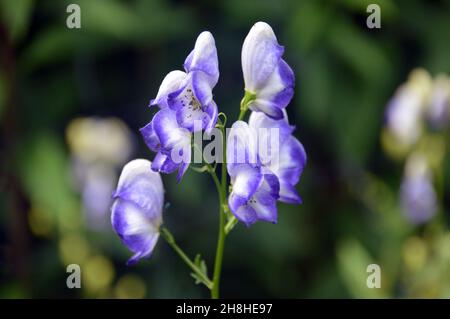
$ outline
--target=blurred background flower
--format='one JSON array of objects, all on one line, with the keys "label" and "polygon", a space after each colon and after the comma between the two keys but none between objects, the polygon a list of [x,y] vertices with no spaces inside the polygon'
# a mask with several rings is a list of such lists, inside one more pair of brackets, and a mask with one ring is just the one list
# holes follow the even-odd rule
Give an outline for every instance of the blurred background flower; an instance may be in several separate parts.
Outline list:
[{"label": "blurred background flower", "polygon": [[402,85],[397,91],[394,96],[390,101],[387,107],[387,127],[394,141],[402,148],[407,148],[413,145],[419,139],[422,129],[422,114],[424,113],[425,107],[431,84],[431,79],[429,75],[425,70],[418,69],[411,72],[407,83]]},{"label": "blurred background flower", "polygon": [[445,74],[441,74],[436,77],[433,83],[431,95],[428,107],[427,112],[428,119],[432,127],[436,129],[443,129],[447,127],[450,121],[450,78]]},{"label": "blurred background flower", "polygon": [[68,126],[66,132],[67,141],[71,154],[70,162],[74,185],[81,195],[87,226],[95,230],[103,230],[110,227],[110,209],[112,202],[112,194],[117,184],[118,174],[123,166],[131,157],[134,146],[134,140],[126,124],[116,118],[78,118],[71,121]]},{"label": "blurred background flower", "polygon": [[417,154],[413,154],[409,158],[405,168],[405,172],[400,190],[401,203],[405,216],[413,223],[420,224],[426,222],[436,213],[437,207],[437,199],[433,184],[431,173],[425,158]]}]

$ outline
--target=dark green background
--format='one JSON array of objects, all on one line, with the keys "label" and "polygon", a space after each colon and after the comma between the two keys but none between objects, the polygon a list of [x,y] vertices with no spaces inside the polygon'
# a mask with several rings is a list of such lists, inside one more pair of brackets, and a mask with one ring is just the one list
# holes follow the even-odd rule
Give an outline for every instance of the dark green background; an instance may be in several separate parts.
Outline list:
[{"label": "dark green background", "polygon": [[[240,64],[242,42],[254,22],[265,21],[271,25],[285,49],[284,57],[296,74],[296,95],[286,110],[308,155],[308,163],[298,187],[305,204],[298,206],[279,204],[279,224],[258,223],[248,229],[238,224],[226,242],[221,290],[223,297],[373,297],[450,296],[450,276],[435,278],[436,270],[424,268],[433,277],[424,279],[427,289],[410,287],[419,280],[403,268],[401,259],[405,240],[413,235],[428,239],[425,229],[410,226],[400,215],[397,200],[403,165],[390,160],[382,151],[380,137],[386,103],[414,67],[424,67],[433,75],[442,72],[450,73],[450,1],[373,1],[351,0],[321,1],[270,1],[266,0],[192,1],[117,1],[109,0],[60,1],[2,0],[1,17],[0,119],[2,128],[0,150],[0,297],[113,297],[116,279],[129,272],[137,274],[146,284],[146,297],[208,297],[207,290],[194,284],[185,265],[181,263],[162,239],[157,245],[153,257],[132,268],[124,267],[129,254],[115,235],[79,230],[92,246],[113,262],[115,273],[110,290],[99,294],[65,288],[65,264],[60,260],[58,246],[65,230],[55,227],[49,236],[34,236],[28,227],[27,215],[35,203],[62,219],[70,211],[78,212],[79,198],[67,179],[69,151],[65,139],[65,129],[70,120],[79,116],[115,116],[125,121],[136,136],[137,146],[136,157],[153,158],[138,134],[138,129],[150,121],[153,112],[147,108],[148,100],[155,96],[162,78],[171,70],[179,69],[201,31],[208,30],[214,35],[219,55],[220,80],[213,93],[220,111],[227,113],[229,127],[239,112],[239,102],[243,95],[243,82]],[[216,242],[218,200],[210,177],[189,171],[178,186],[173,175],[163,176],[169,208],[165,213],[165,223],[190,255],[201,252],[211,269]],[[372,262],[380,264],[383,272],[383,289],[373,291],[365,286],[366,265]],[[66,28],[66,5],[77,2],[81,8],[82,29]],[[371,2],[381,6],[381,29],[368,29],[366,7]],[[436,228],[442,229],[447,221],[444,217]],[[445,174],[449,190],[449,164]],[[450,263],[446,258],[442,266],[448,270]],[[442,249],[450,251],[448,239]],[[448,218],[448,194],[445,200]]]}]

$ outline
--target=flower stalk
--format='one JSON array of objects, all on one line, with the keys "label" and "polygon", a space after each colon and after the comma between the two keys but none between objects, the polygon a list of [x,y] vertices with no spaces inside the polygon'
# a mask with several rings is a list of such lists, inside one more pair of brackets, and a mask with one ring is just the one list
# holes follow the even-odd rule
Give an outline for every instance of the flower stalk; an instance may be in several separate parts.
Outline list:
[{"label": "flower stalk", "polygon": [[256,95],[247,91],[245,91],[245,94],[241,101],[240,106],[240,113],[238,117],[238,120],[243,120],[248,109],[248,105],[256,98]]},{"label": "flower stalk", "polygon": [[226,159],[226,137],[224,133],[224,129],[222,127],[222,134],[223,142],[222,144],[224,157],[222,162],[221,169],[221,181],[219,195],[219,202],[220,206],[219,213],[219,226],[218,237],[214,267],[213,281],[213,285],[211,291],[211,297],[215,299],[219,298],[219,290],[221,271],[222,267],[223,255],[226,234],[225,231],[225,215],[226,211],[225,209],[227,194],[227,182]]},{"label": "flower stalk", "polygon": [[[184,71],[176,70],[169,72],[162,81],[156,97],[150,101],[150,106],[159,108],[151,121],[140,130],[146,144],[156,154],[152,162],[141,159],[132,161],[124,167],[115,193],[111,216],[113,227],[123,242],[134,254],[127,263],[130,265],[151,254],[160,236],[164,238],[176,253],[191,270],[196,284],[203,283],[210,291],[212,299],[220,298],[220,282],[226,237],[240,220],[248,227],[258,221],[277,223],[277,201],[295,204],[302,202],[295,188],[306,163],[306,153],[301,143],[293,135],[294,126],[289,124],[285,109],[293,97],[295,80],[293,71],[282,58],[284,49],[278,42],[272,29],[267,23],[259,22],[252,27],[244,42],[241,57],[245,93],[240,103],[240,112],[237,121],[232,124],[230,134],[226,136],[227,115],[219,110],[213,98],[213,90],[219,79],[218,57],[214,39],[210,32],[205,31],[198,36],[194,48],[186,58],[183,65]],[[164,190],[160,173],[169,174],[177,172],[177,182],[181,181],[183,176],[189,167],[199,173],[209,173],[215,185],[219,200],[219,218],[217,242],[212,279],[208,276],[206,263],[198,253],[193,260],[178,246],[172,234],[163,224]],[[197,133],[205,132],[209,136],[216,136],[214,128],[220,130],[222,142],[220,148],[224,157],[213,164],[206,159],[195,138]],[[202,152],[202,166],[194,166],[191,160],[193,151]],[[259,148],[262,144],[268,147],[273,138],[275,144],[270,146],[270,156]],[[250,109],[249,121],[243,121]],[[219,163],[221,173],[217,173]],[[269,130],[276,133],[266,134]],[[241,159],[238,154],[244,155]]]},{"label": "flower stalk", "polygon": [[161,234],[162,236],[178,255],[191,269],[197,276],[201,281],[208,289],[212,289],[213,285],[211,281],[203,271],[191,260],[177,244],[173,236],[169,230],[165,227],[161,227]]}]

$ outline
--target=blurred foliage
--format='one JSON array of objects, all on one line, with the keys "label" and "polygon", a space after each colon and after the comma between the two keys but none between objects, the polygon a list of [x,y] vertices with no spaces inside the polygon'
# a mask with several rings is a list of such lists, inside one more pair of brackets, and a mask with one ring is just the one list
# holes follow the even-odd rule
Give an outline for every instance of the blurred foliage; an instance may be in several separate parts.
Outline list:
[{"label": "blurred foliage", "polygon": [[14,2],[10,1],[1,1],[1,17],[2,19],[8,27],[8,31],[10,34],[11,39],[15,42],[19,42],[25,35],[27,31],[30,21],[30,16],[32,12],[34,4],[34,0],[19,0]]},{"label": "blurred foliage", "polygon": [[[262,20],[271,24],[285,50],[285,58],[294,69],[297,79],[296,94],[287,111],[308,154],[308,164],[298,188],[304,203],[300,206],[280,205],[278,225],[259,223],[248,229],[241,225],[236,226],[226,243],[222,287],[224,297],[450,297],[449,189],[450,185],[449,151],[442,155],[442,204],[440,215],[421,227],[411,225],[400,212],[398,192],[403,170],[402,163],[389,160],[382,150],[380,140],[386,103],[414,67],[425,67],[431,74],[450,73],[450,1],[364,0],[209,1],[141,0],[88,0],[64,1],[0,0],[0,119],[1,123],[0,158],[0,297],[115,297],[119,298],[164,297],[207,297],[204,287],[193,285],[189,272],[161,239],[151,259],[128,269],[124,264],[129,254],[110,230],[100,233],[87,229],[82,213],[82,199],[71,178],[70,148],[65,144],[65,129],[72,119],[82,116],[121,117],[135,134],[150,120],[153,113],[147,107],[149,99],[154,97],[164,75],[171,70],[180,68],[198,33],[208,29],[214,34],[219,53],[220,81],[214,92],[219,108],[228,115],[228,126],[236,118],[243,89],[240,56],[241,43],[254,22]],[[199,251],[210,266],[216,244],[217,200],[213,185],[208,177],[189,171],[179,185],[173,176],[163,176],[169,206],[165,213],[165,222],[191,257]],[[79,291],[66,289],[66,265],[73,261],[83,268],[83,288]],[[365,285],[367,264],[380,264],[382,272],[382,289],[368,289]],[[81,6],[81,29],[68,29],[66,7],[71,2]],[[381,29],[368,29],[366,7],[371,2],[381,6]],[[152,154],[139,139],[136,157],[153,158]],[[450,144],[447,130],[440,143]]]}]

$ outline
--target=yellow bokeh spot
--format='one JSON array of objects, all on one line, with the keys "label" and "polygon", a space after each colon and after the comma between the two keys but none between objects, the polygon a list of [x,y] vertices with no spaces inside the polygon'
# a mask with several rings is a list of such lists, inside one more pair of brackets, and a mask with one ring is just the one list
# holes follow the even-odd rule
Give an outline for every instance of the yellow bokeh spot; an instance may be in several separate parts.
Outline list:
[{"label": "yellow bokeh spot", "polygon": [[79,213],[81,209],[78,204],[72,203],[67,203],[67,208],[66,206],[67,211],[63,214],[62,213],[58,214],[58,224],[62,232],[69,232],[78,231],[82,226],[82,214]]},{"label": "yellow bokeh spot", "polygon": [[446,146],[446,142],[444,137],[440,134],[428,134],[422,138],[417,148],[419,152],[425,155],[429,164],[432,168],[437,169],[441,167],[445,156]]},{"label": "yellow bokeh spot", "polygon": [[66,139],[72,153],[78,158],[85,162],[96,162],[94,161],[108,162],[114,164],[120,164],[127,160],[132,150],[131,136],[128,127],[120,119],[112,117],[108,118],[82,117],[74,119],[70,122],[66,130]]},{"label": "yellow bokeh spot", "polygon": [[439,256],[442,260],[442,261],[446,263],[450,262],[450,232],[447,232],[440,238],[439,243],[438,250]]},{"label": "yellow bokeh spot", "polygon": [[83,264],[87,257],[89,252],[89,246],[86,240],[77,233],[71,233],[64,235],[61,239],[59,243],[59,250],[62,262],[66,265],[74,263],[77,264]]},{"label": "yellow bokeh spot", "polygon": [[413,272],[419,271],[426,264],[428,254],[426,245],[423,240],[418,237],[410,237],[405,243],[403,247],[402,254],[405,265],[407,269]]},{"label": "yellow bokeh spot", "polygon": [[409,86],[421,95],[423,100],[425,101],[430,93],[433,84],[431,76],[425,69],[421,68],[417,68],[413,70],[412,70],[410,74],[409,75],[407,85]]},{"label": "yellow bokeh spot", "polygon": [[88,259],[84,265],[82,269],[82,277],[84,286],[89,294],[100,294],[106,290],[107,290],[113,279],[115,275],[115,271],[113,265],[110,260],[105,257],[100,255],[96,255]]},{"label": "yellow bokeh spot", "polygon": [[54,227],[54,221],[51,214],[46,213],[41,209],[39,207],[33,206],[29,212],[28,217],[30,228],[34,235],[39,236],[45,237],[49,237]]},{"label": "yellow bokeh spot", "polygon": [[395,137],[387,128],[383,128],[381,135],[381,144],[383,149],[393,160],[400,161],[404,159],[408,154],[412,146],[399,142]]},{"label": "yellow bokeh spot", "polygon": [[146,292],[146,288],[145,284],[141,278],[135,275],[130,274],[122,277],[118,282],[115,288],[115,297],[121,299],[140,299],[145,297]]}]

